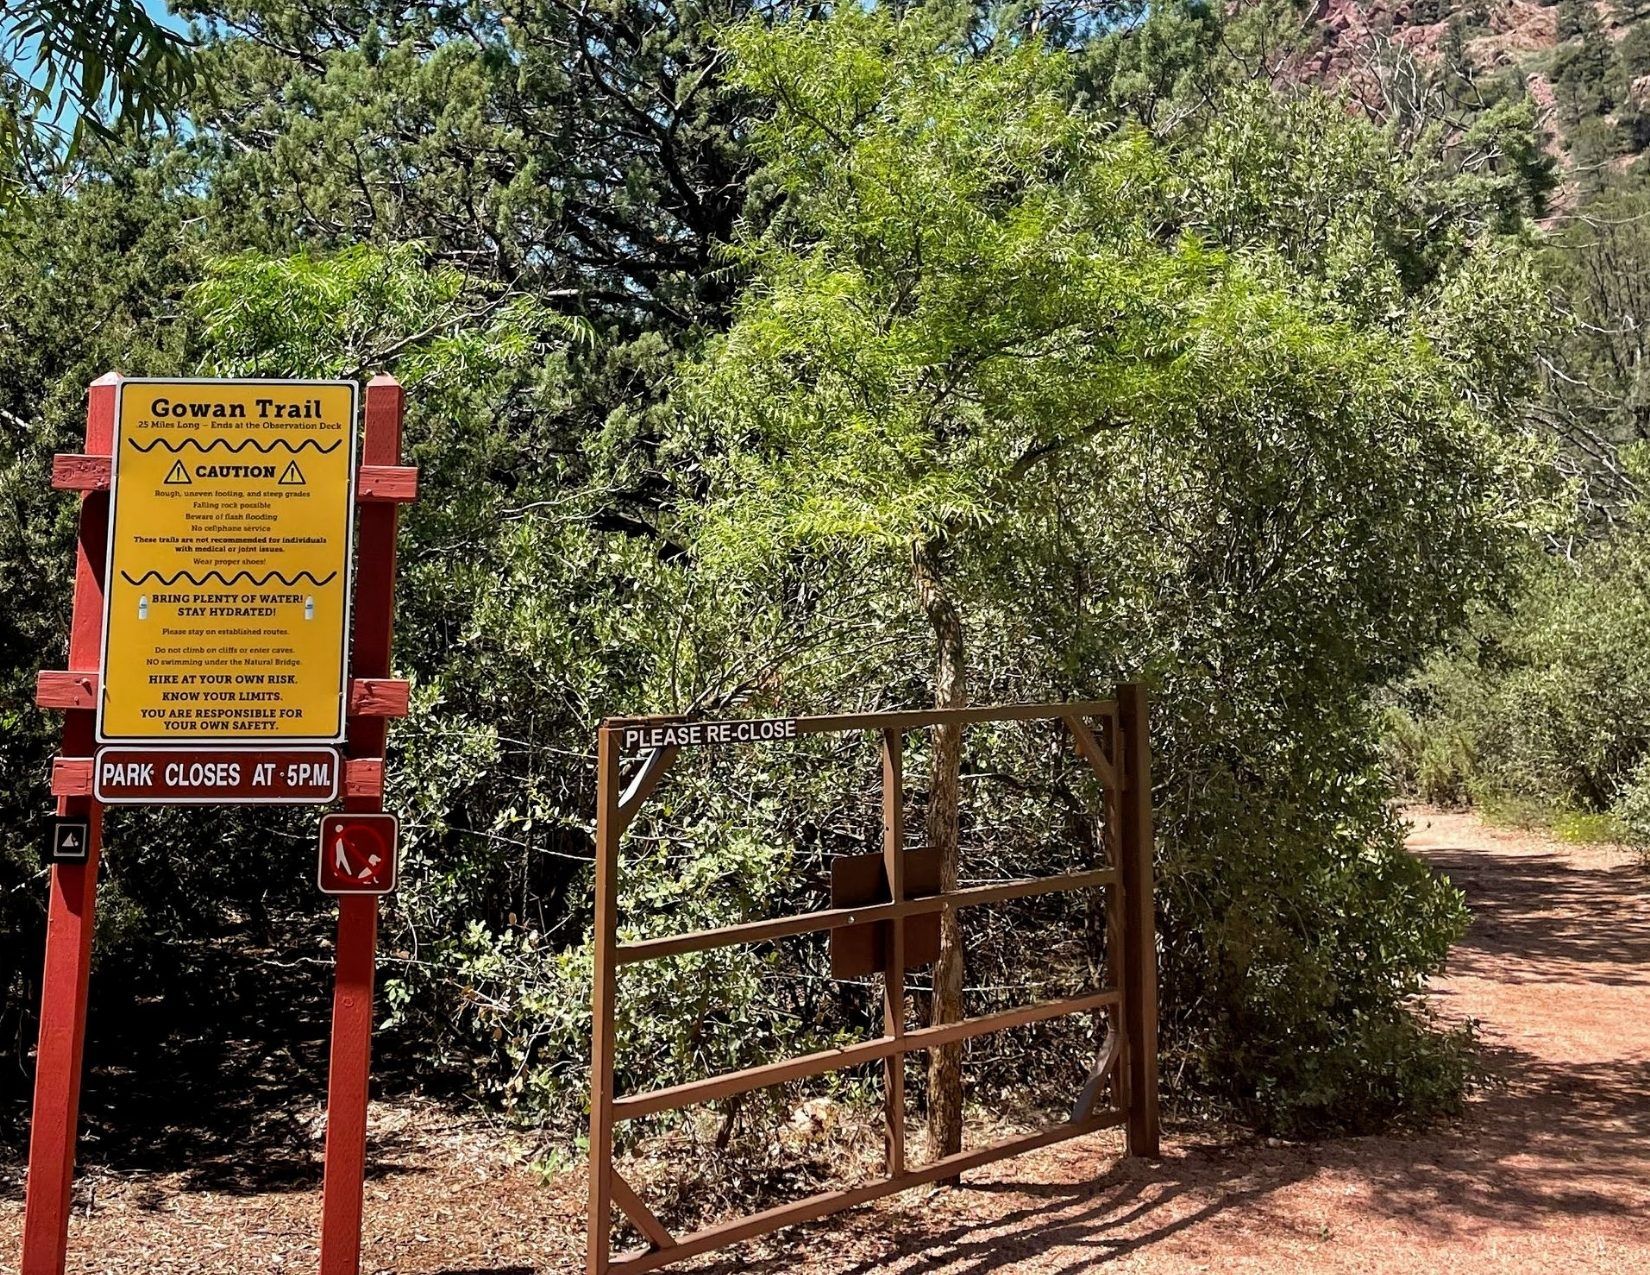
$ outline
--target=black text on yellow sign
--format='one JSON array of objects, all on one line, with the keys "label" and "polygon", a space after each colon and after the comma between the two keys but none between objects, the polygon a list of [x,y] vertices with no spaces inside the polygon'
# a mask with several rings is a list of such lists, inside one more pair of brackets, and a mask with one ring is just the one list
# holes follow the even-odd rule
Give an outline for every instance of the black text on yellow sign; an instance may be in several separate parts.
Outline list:
[{"label": "black text on yellow sign", "polygon": [[105,599],[102,692],[98,721],[99,741],[252,741],[329,742],[342,739],[347,687],[347,647],[357,390],[350,382],[126,380],[119,390]]}]

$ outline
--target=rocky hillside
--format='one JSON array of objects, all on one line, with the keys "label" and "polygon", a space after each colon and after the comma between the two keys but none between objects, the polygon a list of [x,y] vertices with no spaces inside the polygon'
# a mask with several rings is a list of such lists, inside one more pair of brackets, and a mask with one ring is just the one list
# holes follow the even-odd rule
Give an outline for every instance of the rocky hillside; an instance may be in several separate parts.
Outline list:
[{"label": "rocky hillside", "polygon": [[1585,194],[1609,174],[1635,166],[1650,146],[1650,4],[1560,0],[1556,5],[1533,0],[1319,0],[1310,17],[1307,50],[1298,67],[1310,79],[1351,85],[1356,91],[1454,115],[1483,108],[1510,97],[1527,96],[1536,104],[1569,195]]}]

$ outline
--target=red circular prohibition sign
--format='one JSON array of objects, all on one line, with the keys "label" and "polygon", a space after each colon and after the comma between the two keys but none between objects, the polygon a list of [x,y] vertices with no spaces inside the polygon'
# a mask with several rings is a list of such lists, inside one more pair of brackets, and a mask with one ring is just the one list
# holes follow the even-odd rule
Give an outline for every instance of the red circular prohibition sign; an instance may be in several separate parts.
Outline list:
[{"label": "red circular prohibition sign", "polygon": [[331,894],[387,894],[395,889],[397,870],[397,818],[392,814],[346,813],[323,816],[321,824],[318,871],[318,885],[321,891]]}]

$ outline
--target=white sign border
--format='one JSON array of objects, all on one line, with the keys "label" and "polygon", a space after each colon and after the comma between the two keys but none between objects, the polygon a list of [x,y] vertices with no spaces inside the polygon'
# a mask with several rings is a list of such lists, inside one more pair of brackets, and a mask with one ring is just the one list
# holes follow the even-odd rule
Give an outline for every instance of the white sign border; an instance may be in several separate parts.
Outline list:
[{"label": "white sign border", "polygon": [[[109,511],[107,517],[99,662],[99,690],[94,737],[95,743],[165,748],[210,746],[215,740],[225,748],[254,745],[265,747],[335,745],[345,742],[348,720],[355,556],[355,533],[361,416],[361,391],[357,381],[338,379],[267,378],[123,377],[117,386],[111,433]],[[219,734],[198,737],[110,736],[103,727],[107,700],[109,619],[113,604],[113,574],[118,504],[119,463],[124,400],[127,388],[161,384],[200,385],[345,387],[350,391],[349,476],[343,576],[344,604],[342,631],[341,678],[336,732],[326,736]]]},{"label": "white sign border", "polygon": [[[250,746],[170,745],[133,745],[119,743],[96,748],[93,757],[93,798],[100,804],[110,806],[232,805],[318,806],[334,803],[342,792],[343,772],[347,762],[340,747],[333,745]],[[325,797],[227,797],[220,794],[206,797],[107,797],[102,794],[100,780],[102,754],[110,751],[153,754],[159,757],[176,757],[192,750],[209,751],[214,753],[266,757],[271,753],[328,751],[334,758],[331,792]]]}]

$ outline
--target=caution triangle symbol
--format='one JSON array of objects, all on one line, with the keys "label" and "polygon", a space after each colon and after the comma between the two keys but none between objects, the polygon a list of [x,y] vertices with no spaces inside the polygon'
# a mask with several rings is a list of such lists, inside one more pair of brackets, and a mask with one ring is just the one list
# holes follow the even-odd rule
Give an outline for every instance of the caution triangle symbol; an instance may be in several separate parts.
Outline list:
[{"label": "caution triangle symbol", "polygon": [[63,841],[63,848],[66,850],[72,850],[78,848],[79,844],[77,836],[71,832],[66,835]]},{"label": "caution triangle symbol", "polygon": [[278,480],[278,485],[306,485],[306,479],[297,465],[295,460],[289,462]]},{"label": "caution triangle symbol", "polygon": [[175,460],[170,470],[164,480],[164,485],[192,485],[192,481],[180,460]]}]

